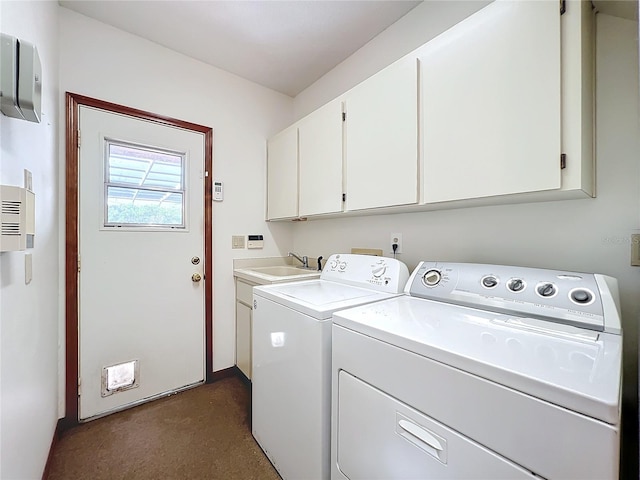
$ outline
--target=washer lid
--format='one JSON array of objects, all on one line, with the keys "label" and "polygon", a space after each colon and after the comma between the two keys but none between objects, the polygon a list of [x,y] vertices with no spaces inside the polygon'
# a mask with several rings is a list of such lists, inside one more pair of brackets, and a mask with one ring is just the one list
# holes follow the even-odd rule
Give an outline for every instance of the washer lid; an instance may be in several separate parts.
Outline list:
[{"label": "washer lid", "polygon": [[622,336],[600,332],[534,319],[516,317],[406,296],[338,312],[333,317],[334,323],[516,390],[614,425],[619,423]]},{"label": "washer lid", "polygon": [[318,319],[329,319],[335,311],[386,299],[397,296],[397,294],[386,293],[318,279],[309,281],[270,285],[266,286],[254,287],[254,295],[261,296]]}]

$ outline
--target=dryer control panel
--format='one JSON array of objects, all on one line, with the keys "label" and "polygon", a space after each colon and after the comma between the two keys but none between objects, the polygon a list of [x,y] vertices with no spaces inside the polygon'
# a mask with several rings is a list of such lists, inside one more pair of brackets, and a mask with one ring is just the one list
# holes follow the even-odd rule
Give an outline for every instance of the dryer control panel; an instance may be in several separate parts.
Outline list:
[{"label": "dryer control panel", "polygon": [[324,280],[372,289],[378,291],[390,293],[402,293],[409,276],[408,268],[403,262],[391,258],[375,256],[354,254],[333,254],[326,262],[320,278]]},{"label": "dryer control panel", "polygon": [[617,280],[603,275],[509,266],[422,261],[413,272],[405,292],[413,296],[525,317],[534,317],[598,331],[620,332]]}]

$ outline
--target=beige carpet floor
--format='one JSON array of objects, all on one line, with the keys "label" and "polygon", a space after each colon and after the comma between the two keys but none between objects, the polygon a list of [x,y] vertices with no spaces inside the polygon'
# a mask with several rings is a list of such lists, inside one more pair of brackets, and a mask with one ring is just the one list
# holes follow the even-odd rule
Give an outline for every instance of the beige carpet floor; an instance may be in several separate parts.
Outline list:
[{"label": "beige carpet floor", "polygon": [[245,479],[276,480],[280,478],[252,436],[249,425],[250,399],[249,391],[239,378],[232,377],[170,396],[72,428],[61,435],[53,453],[48,480],[154,479]]}]

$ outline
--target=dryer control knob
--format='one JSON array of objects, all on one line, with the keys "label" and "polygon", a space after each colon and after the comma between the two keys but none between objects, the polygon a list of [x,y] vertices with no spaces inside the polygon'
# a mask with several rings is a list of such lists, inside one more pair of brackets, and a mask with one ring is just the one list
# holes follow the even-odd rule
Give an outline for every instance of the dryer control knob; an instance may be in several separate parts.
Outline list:
[{"label": "dryer control knob", "polygon": [[423,275],[422,280],[425,285],[429,287],[433,287],[439,284],[441,280],[442,276],[440,271],[433,269],[429,270]]},{"label": "dryer control knob", "polygon": [[525,284],[523,280],[519,278],[514,278],[509,281],[507,285],[508,289],[514,292],[519,292],[523,290],[525,286]]},{"label": "dryer control knob", "polygon": [[539,285],[538,286],[536,290],[538,294],[542,297],[552,297],[557,293],[557,289],[555,285],[551,283],[543,283]]},{"label": "dryer control knob", "polygon": [[481,281],[481,284],[486,288],[493,288],[497,286],[498,284],[498,280],[495,276],[491,275],[486,275],[488,276],[483,277]]},{"label": "dryer control knob", "polygon": [[374,277],[378,278],[382,276],[386,271],[386,265],[377,265],[372,269],[372,273]]}]

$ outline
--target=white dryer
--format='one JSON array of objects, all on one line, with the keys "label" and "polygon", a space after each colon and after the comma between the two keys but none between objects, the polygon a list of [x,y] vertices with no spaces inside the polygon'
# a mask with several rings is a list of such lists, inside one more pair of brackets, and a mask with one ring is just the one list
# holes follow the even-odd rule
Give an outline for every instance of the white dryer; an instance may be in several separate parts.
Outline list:
[{"label": "white dryer", "polygon": [[335,313],[333,319],[332,479],[423,479],[577,479],[617,479],[619,465],[622,332],[616,279],[599,275],[506,266],[421,262],[406,285],[408,295]]},{"label": "white dryer", "polygon": [[255,287],[252,326],[252,434],[284,480],[321,480],[330,478],[331,340],[331,315],[338,310],[388,299],[401,294],[409,276],[407,265],[395,259],[363,255],[339,254],[329,258],[319,279],[292,283]]}]

